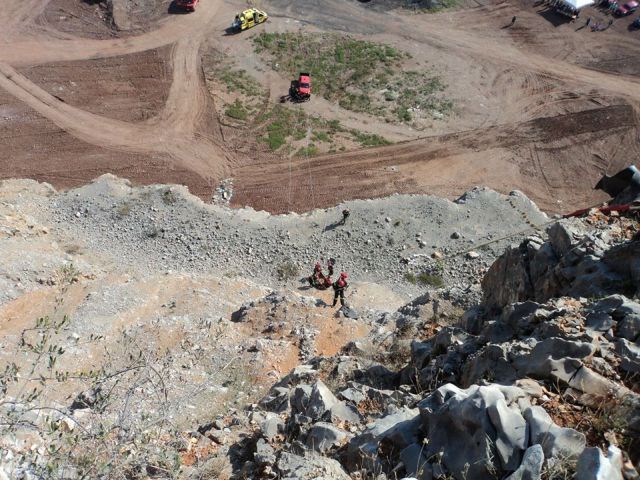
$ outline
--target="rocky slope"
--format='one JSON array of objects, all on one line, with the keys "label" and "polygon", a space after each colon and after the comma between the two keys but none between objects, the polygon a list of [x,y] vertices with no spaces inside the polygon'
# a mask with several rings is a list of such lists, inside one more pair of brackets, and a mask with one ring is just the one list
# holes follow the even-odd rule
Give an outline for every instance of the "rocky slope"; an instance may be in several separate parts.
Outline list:
[{"label": "rocky slope", "polygon": [[[589,219],[558,222],[549,227],[547,240],[535,236],[506,251],[483,278],[484,302],[454,322],[437,314],[439,299],[426,295],[378,321],[391,329],[378,344],[376,363],[358,344],[348,345],[338,357],[318,358],[296,369],[272,388],[250,415],[258,429],[245,447],[246,469],[257,478],[318,478],[519,479],[552,478],[605,479],[637,478],[640,461],[640,304],[631,299],[638,291],[636,220],[594,214]],[[400,356],[407,349],[411,359],[402,369],[388,368],[389,357]],[[322,461],[320,456],[330,457],[334,463]]]},{"label": "rocky slope", "polygon": [[[341,208],[281,216],[204,204],[177,186],[136,187],[108,175],[87,186],[64,194],[30,180],[0,183],[0,368],[1,478],[408,478],[429,479],[636,478],[640,451],[640,312],[635,218],[595,215],[579,220],[552,222],[520,193],[503,196],[487,189],[475,189],[454,202],[426,196],[401,196],[346,204],[352,213],[346,226],[338,225]],[[330,257],[352,276],[347,309],[330,309],[331,293],[312,290],[300,282],[318,259]]]}]

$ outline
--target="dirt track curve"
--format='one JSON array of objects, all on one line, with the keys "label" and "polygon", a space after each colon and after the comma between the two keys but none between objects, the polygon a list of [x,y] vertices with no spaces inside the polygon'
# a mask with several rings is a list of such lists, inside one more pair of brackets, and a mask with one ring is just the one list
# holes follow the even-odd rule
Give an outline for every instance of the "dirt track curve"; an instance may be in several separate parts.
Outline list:
[{"label": "dirt track curve", "polygon": [[[640,103],[640,74],[628,59],[640,54],[640,39],[624,27],[632,20],[618,21],[610,31],[590,34],[568,25],[554,25],[545,11],[515,2],[494,2],[434,15],[412,15],[384,8],[386,2],[373,0],[371,9],[354,0],[298,1],[273,0],[264,4],[273,17],[264,27],[273,31],[301,29],[336,31],[348,29],[351,33],[404,48],[416,58],[442,69],[457,106],[456,115],[424,133],[408,129],[401,135],[408,140],[386,147],[308,158],[287,158],[271,154],[259,143],[244,151],[236,144],[253,133],[221,126],[203,80],[201,54],[206,45],[228,53],[247,52],[247,38],[223,36],[224,28],[242,1],[202,0],[194,15],[163,15],[168,3],[155,0],[158,20],[144,30],[91,35],[93,20],[85,20],[86,32],[71,34],[56,26],[50,19],[84,18],[73,9],[88,7],[72,0],[27,0],[8,4],[0,12],[0,142],[0,177],[29,176],[63,187],[76,185],[109,171],[142,182],[181,182],[206,200],[219,180],[234,177],[234,204],[280,212],[330,206],[347,199],[411,192],[455,196],[473,185],[484,184],[502,191],[521,189],[549,211],[564,211],[602,198],[590,190],[598,176],[635,162],[640,154],[637,110]],[[106,69],[94,83],[104,82],[105,96],[90,105],[83,97],[94,85],[82,83],[83,69]],[[167,98],[159,108],[142,105],[140,90],[158,87],[158,98]],[[384,122],[343,113],[368,131],[385,132]],[[100,65],[103,59],[135,58],[119,71]],[[519,20],[513,29],[502,28],[504,20],[517,12]],[[119,113],[114,110],[111,92],[124,107]],[[340,108],[332,107],[332,115],[342,115]],[[309,110],[327,108],[320,102]],[[156,70],[142,70],[147,63]]]}]

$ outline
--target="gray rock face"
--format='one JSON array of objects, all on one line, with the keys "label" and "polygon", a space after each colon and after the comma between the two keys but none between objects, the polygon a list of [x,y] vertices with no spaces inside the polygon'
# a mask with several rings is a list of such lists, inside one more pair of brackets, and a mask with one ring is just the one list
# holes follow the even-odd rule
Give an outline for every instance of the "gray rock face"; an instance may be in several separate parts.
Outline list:
[{"label": "gray rock face", "polygon": [[514,410],[509,408],[504,400],[499,398],[494,404],[488,405],[487,412],[492,423],[497,432],[495,444],[503,469],[508,471],[516,469],[520,463],[521,457],[520,453],[527,448],[528,440],[528,430],[526,422],[520,413],[519,409]]},{"label": "gray rock face", "polygon": [[529,355],[521,357],[515,364],[517,368],[521,371],[523,375],[549,375],[549,368],[550,360],[569,358],[582,359],[590,356],[596,351],[595,346],[590,343],[585,342],[571,341],[559,338],[549,338],[537,343]]},{"label": "gray rock face", "polygon": [[513,472],[512,480],[539,478],[544,458],[568,458],[576,459],[585,448],[585,437],[577,431],[557,426],[541,407],[529,407],[525,392],[518,388],[497,385],[481,386],[474,385],[464,390],[449,384],[438,389],[418,404],[423,422],[423,429],[430,440],[424,452],[425,458],[441,458],[441,465],[456,478],[462,478],[463,474],[475,479],[495,478],[495,472]]},{"label": "gray rock face", "polygon": [[610,446],[606,457],[599,448],[595,447],[591,448],[586,448],[579,457],[576,470],[576,479],[581,480],[623,480],[622,470],[623,468],[623,459],[621,450],[614,446]]},{"label": "gray rock face", "polygon": [[316,480],[320,479],[327,480],[351,480],[351,477],[345,472],[337,461],[329,458],[313,454],[309,454],[303,456],[282,452],[277,462],[277,468],[280,474],[279,478],[289,480]]},{"label": "gray rock face", "polygon": [[274,415],[268,417],[260,423],[260,429],[263,436],[269,441],[274,440],[278,434],[284,430],[284,421],[280,418]]},{"label": "gray rock face", "polygon": [[441,455],[443,466],[457,478],[464,472],[471,478],[482,480],[495,477],[492,472],[502,469],[501,465],[508,465],[511,470],[516,469],[528,444],[527,428],[517,403],[517,398],[525,396],[524,392],[514,387],[503,387],[495,385],[482,387],[475,385],[463,390],[450,384],[441,387],[418,404],[423,421],[423,427],[428,433],[429,442],[425,454],[428,458],[437,455]]},{"label": "gray rock face", "polygon": [[364,432],[352,439],[349,443],[346,458],[346,463],[350,470],[356,470],[363,467],[373,471],[380,471],[380,460],[377,455],[378,448],[383,441],[392,443],[396,449],[401,450],[414,443],[418,443],[418,431],[421,423],[418,409],[403,408],[395,413],[381,418],[370,424]]},{"label": "gray rock face", "polygon": [[347,433],[331,424],[324,422],[318,422],[311,428],[307,437],[306,443],[309,448],[319,453],[323,453],[335,447],[341,446],[347,437]]},{"label": "gray rock face", "polygon": [[404,466],[406,471],[409,476],[418,476],[422,477],[428,467],[427,464],[427,459],[424,455],[424,447],[416,443],[413,443],[402,450],[399,457]]},{"label": "gray rock face", "polygon": [[624,316],[618,323],[616,332],[618,336],[633,342],[637,341],[640,337],[640,306],[632,302],[629,308],[633,308],[633,310],[629,312],[625,312],[622,308],[615,311],[614,314],[624,312]]},{"label": "gray rock face", "polygon": [[585,448],[586,444],[586,439],[583,434],[572,429],[560,427],[554,424],[551,418],[542,407],[536,406],[532,406],[524,411],[524,416],[530,428],[530,444],[541,444],[546,458],[558,457],[564,459],[577,459]]},{"label": "gray rock face", "polygon": [[319,419],[329,410],[333,407],[339,404],[339,401],[322,381],[318,380],[313,386],[310,395],[308,405],[305,410],[306,415],[315,420]]},{"label": "gray rock face", "polygon": [[279,413],[286,411],[289,407],[289,388],[283,387],[273,386],[269,392],[259,403],[260,407],[268,411]]},{"label": "gray rock face", "polygon": [[490,308],[501,308],[509,304],[524,301],[533,298],[533,286],[530,280],[528,269],[528,260],[526,251],[519,248],[513,248],[506,252],[494,262],[482,281],[482,286],[484,294],[483,301],[484,305]]},{"label": "gray rock face", "polygon": [[640,373],[640,346],[639,346],[624,339],[617,339],[615,345],[615,351],[619,354],[621,359],[620,368],[631,373]]},{"label": "gray rock face", "polygon": [[635,342],[640,336],[640,305],[630,300],[626,297],[622,295],[612,295],[599,301],[592,309],[593,311],[587,319],[587,326],[599,322],[603,324],[600,330],[605,331],[615,326],[616,336]]},{"label": "gray rock face", "polygon": [[266,443],[264,439],[259,439],[256,444],[256,451],[254,455],[254,460],[258,466],[273,465],[276,461],[276,457],[274,449],[270,445]]},{"label": "gray rock face", "polygon": [[309,385],[298,385],[293,391],[290,397],[290,402],[293,413],[306,413],[311,401],[311,396],[314,389]]},{"label": "gray rock face", "polygon": [[[516,248],[510,249],[494,262],[482,281],[482,286],[484,293],[483,302],[488,309],[501,309],[512,303],[528,300],[545,301],[553,297],[568,295],[575,297],[593,297],[614,293],[624,284],[637,291],[640,286],[640,242],[632,242],[609,248],[608,244],[587,231],[578,219],[559,221],[548,228],[549,241],[541,245],[529,238]],[[631,326],[629,331],[633,332],[635,327]]]},{"label": "gray rock face", "polygon": [[541,473],[545,458],[543,450],[541,445],[536,444],[531,446],[525,451],[521,465],[511,475],[506,478],[506,480],[541,480]]}]

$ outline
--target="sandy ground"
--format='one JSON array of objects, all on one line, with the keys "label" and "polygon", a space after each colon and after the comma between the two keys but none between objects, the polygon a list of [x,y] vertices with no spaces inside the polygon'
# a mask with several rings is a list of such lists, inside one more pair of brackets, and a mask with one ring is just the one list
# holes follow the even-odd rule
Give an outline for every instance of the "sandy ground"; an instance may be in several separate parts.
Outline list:
[{"label": "sandy ground", "polygon": [[[639,152],[638,129],[640,34],[628,29],[635,16],[615,20],[608,30],[596,33],[583,26],[587,15],[595,22],[607,23],[609,18],[595,8],[584,12],[577,23],[569,23],[540,5],[523,2],[478,2],[430,16],[391,8],[394,2],[378,0],[264,1],[258,5],[270,12],[270,22],[240,36],[225,35],[225,29],[243,1],[203,0],[194,14],[173,14],[170,2],[155,0],[115,1],[112,18],[102,6],[72,0],[27,0],[6,5],[0,12],[0,178],[31,177],[65,188],[79,185],[107,171],[140,183],[172,182],[187,184],[191,191],[207,201],[221,179],[234,177],[233,206],[247,205],[274,212],[301,211],[333,205],[343,200],[380,196],[396,192],[431,193],[453,198],[478,183],[506,192],[519,188],[550,212],[562,212],[605,199],[591,189],[603,172],[612,173],[636,160]],[[202,52],[211,48],[238,58],[239,66],[255,71],[275,102],[290,81],[266,69],[252,53],[250,39],[260,31],[346,31],[357,37],[387,43],[409,52],[416,63],[438,72],[449,86],[448,93],[455,103],[455,114],[420,131],[344,110],[318,97],[299,108],[368,132],[382,134],[399,143],[386,147],[292,160],[268,152],[262,142],[256,142],[250,125],[244,129],[222,125],[202,74]],[[519,18],[513,27],[505,28],[514,14]]]}]

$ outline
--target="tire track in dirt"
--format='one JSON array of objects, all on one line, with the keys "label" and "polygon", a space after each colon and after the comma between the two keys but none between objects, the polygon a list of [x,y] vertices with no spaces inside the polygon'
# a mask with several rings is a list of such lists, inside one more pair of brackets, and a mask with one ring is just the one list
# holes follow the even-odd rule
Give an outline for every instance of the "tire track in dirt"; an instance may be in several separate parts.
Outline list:
[{"label": "tire track in dirt", "polygon": [[[208,110],[211,101],[202,81],[199,50],[204,35],[209,32],[221,2],[217,0],[208,0],[200,4],[197,15],[171,16],[162,21],[157,29],[146,34],[121,39],[91,40],[82,38],[36,38],[0,43],[0,86],[66,131],[84,141],[113,150],[138,153],[166,153],[179,164],[207,178],[226,176],[237,161],[228,158],[221,139],[210,133],[220,130],[220,125]],[[508,43],[496,33],[464,29],[465,19],[470,13],[465,11],[452,24],[453,14],[431,19],[377,13],[366,16],[367,22],[357,23],[372,32],[378,29],[424,46],[448,52],[470,62],[483,62],[502,72],[498,77],[500,90],[514,102],[502,112],[488,117],[490,124],[507,124],[532,118],[543,110],[546,98],[561,102],[573,91],[582,92],[590,89],[640,101],[640,82],[635,77],[592,70],[535,52],[524,52],[516,45]],[[172,44],[173,80],[166,104],[158,116],[138,124],[123,122],[89,113],[65,104],[16,72],[14,68],[25,65],[125,55],[155,48]],[[387,147],[314,158],[313,162],[305,165],[308,185],[317,174],[323,184],[333,181],[337,185],[344,185],[341,175],[352,176],[355,187],[347,195],[393,191],[399,189],[425,187],[410,175],[390,175],[385,169],[396,164],[422,166],[426,163],[459,156],[475,160],[480,157],[469,152],[514,148],[539,140],[547,131],[539,124],[491,127],[412,141]],[[238,196],[258,208],[277,200],[279,188],[289,171],[289,162],[261,162],[257,158],[252,166],[238,168],[239,185],[247,192]],[[37,7],[32,14],[16,7],[9,9],[17,18],[8,19],[6,11],[0,14],[0,26],[5,20],[10,30],[17,30],[48,4],[37,5],[37,0],[28,0],[22,4]],[[363,16],[363,10],[356,3],[328,0],[322,8],[324,16],[335,9],[341,20]],[[270,188],[273,194],[255,204],[252,192]],[[338,200],[334,188],[328,188],[331,194],[322,193],[321,202]],[[519,43],[533,42],[528,31],[516,36]],[[300,166],[292,165],[294,175]],[[581,129],[573,127],[574,134]]]},{"label": "tire track in dirt", "polygon": [[[226,170],[217,147],[210,142],[194,141],[193,133],[186,134],[182,129],[181,121],[193,124],[185,119],[183,110],[178,112],[178,117],[149,124],[124,122],[93,114],[71,106],[61,101],[31,82],[8,65],[0,63],[0,86],[10,93],[53,122],[62,129],[83,141],[105,148],[134,153],[167,153],[179,163],[189,167],[197,173],[205,177],[215,176],[224,174]],[[193,89],[181,98],[189,99],[189,95],[199,89]],[[174,97],[172,101],[180,103],[180,99]],[[193,111],[197,118],[198,111]]]},{"label": "tire track in dirt", "polygon": [[[580,136],[597,132],[614,135],[633,129],[633,109],[627,105],[618,105],[543,119],[537,119],[519,124],[485,128],[359,151],[315,157],[311,166],[303,159],[294,159],[291,167],[292,183],[295,187],[293,204],[298,212],[313,207],[327,207],[344,200],[391,194],[398,190],[407,193],[428,193],[434,185],[431,175],[437,175],[443,164],[466,161],[470,168],[493,170],[493,174],[500,176],[505,166],[504,159],[489,160],[497,153],[525,145],[533,145],[543,137],[555,142],[571,139],[577,152],[581,152]],[[261,175],[256,177],[254,166],[238,169],[234,186],[234,205],[247,204],[276,213],[283,213],[280,209],[287,205],[289,192],[282,187],[290,165],[284,161],[276,164],[261,165]],[[527,147],[530,162],[536,173],[516,180],[508,188],[530,189],[532,184],[546,183],[548,173]],[[310,177],[316,180],[316,205],[309,205],[309,194],[305,195],[304,186],[310,187]],[[462,185],[472,180],[466,173],[460,179],[452,178],[450,186],[465,189],[474,185]],[[550,191],[540,191],[536,199],[547,199],[548,206],[552,197]],[[416,171],[432,173],[419,176]],[[557,187],[548,183],[553,190]]]},{"label": "tire track in dirt", "polygon": [[[17,72],[6,62],[0,63],[0,86],[69,133],[82,140],[101,147],[134,153],[166,153],[177,162],[206,178],[223,176],[227,171],[226,160],[219,146],[198,129],[202,123],[208,102],[199,64],[199,47],[210,22],[217,10],[218,2],[206,2],[206,6],[199,10],[199,16],[182,16],[153,32],[136,37],[117,40],[94,40],[80,39],[58,42],[57,46],[63,45],[71,51],[56,51],[56,41],[51,48],[39,48],[52,60],[92,58],[109,56],[117,51],[127,54],[156,47],[160,44],[169,44],[177,39],[172,52],[173,78],[167,102],[159,115],[142,123],[128,123],[93,114],[71,106],[52,96]],[[184,35],[186,25],[191,27],[189,35]],[[0,44],[0,57],[3,50]]]},{"label": "tire track in dirt", "polygon": [[15,1],[5,1],[0,8],[0,24],[2,27],[0,30],[0,40],[9,41],[15,41],[16,38],[19,38],[20,32],[23,26],[31,22],[44,11],[48,2],[40,0],[25,0]]},{"label": "tire track in dirt", "polygon": [[196,129],[202,119],[208,96],[201,74],[199,52],[200,38],[188,36],[180,40],[174,45],[172,53],[173,79],[166,104],[154,122],[170,127],[176,134],[185,135],[191,135]]},{"label": "tire track in dirt", "polygon": [[60,61],[71,61],[124,55],[157,48],[175,43],[186,37],[197,38],[209,29],[214,19],[220,4],[220,0],[210,0],[200,3],[197,15],[176,15],[172,16],[162,23],[158,29],[138,36],[114,39],[100,40],[81,38],[60,39],[50,38],[40,38],[8,43],[0,43],[0,61],[15,67]]}]

